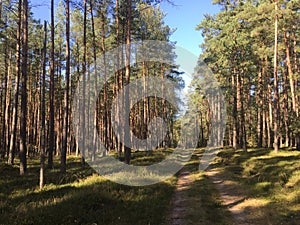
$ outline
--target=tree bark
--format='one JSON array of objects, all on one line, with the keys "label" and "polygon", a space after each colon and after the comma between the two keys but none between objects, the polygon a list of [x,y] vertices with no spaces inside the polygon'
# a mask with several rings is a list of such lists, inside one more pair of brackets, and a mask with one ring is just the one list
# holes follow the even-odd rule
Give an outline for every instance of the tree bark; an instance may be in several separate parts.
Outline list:
[{"label": "tree bark", "polygon": [[39,185],[40,189],[42,189],[44,185],[44,168],[46,140],[46,126],[45,122],[46,118],[46,105],[45,100],[46,72],[46,67],[47,41],[47,23],[45,20],[44,25],[44,32],[45,38],[44,36],[43,56],[43,65],[42,86],[41,105],[41,124],[40,141],[41,145],[40,154],[40,181]]},{"label": "tree bark", "polygon": [[64,100],[64,106],[63,127],[63,133],[62,144],[61,159],[60,172],[65,174],[66,170],[66,157],[68,145],[69,123],[69,93],[70,73],[70,13],[69,15],[70,5],[69,0],[65,0],[66,8],[66,66],[65,79]]},{"label": "tree bark", "polygon": [[[132,5],[132,1],[130,0],[126,0],[127,13],[126,16],[126,53],[125,59],[126,63],[125,72],[125,85],[128,85],[130,82],[130,66],[131,46],[130,48],[131,40],[131,23]],[[125,92],[125,112],[128,113],[130,112],[129,103],[130,99],[128,87]],[[130,164],[131,156],[131,148],[127,146],[125,146],[125,162],[126,164]],[[124,131],[125,140],[128,140],[129,136],[128,137],[129,133]],[[125,142],[123,142],[123,145],[125,145]]]},{"label": "tree bark", "polygon": [[54,12],[54,0],[51,0],[51,46],[50,55],[51,59],[50,64],[50,82],[49,99],[50,103],[49,108],[50,108],[49,117],[49,141],[48,162],[48,168],[52,169],[53,167],[53,155],[55,144],[55,133],[54,135],[55,118],[54,96],[55,86],[54,76],[55,66],[55,53],[54,55],[55,42],[54,37],[55,39],[55,33]]},{"label": "tree bark", "polygon": [[[84,0],[84,12],[83,31],[83,66],[82,64],[83,74],[83,96],[82,103],[84,104],[83,109],[83,110],[85,113],[86,101],[85,97],[86,93],[86,53],[87,49],[86,34],[87,13],[87,4],[86,0]],[[83,133],[82,148],[81,150],[80,148],[81,154],[81,164],[83,168],[85,165],[85,142],[86,128],[85,130],[86,116],[84,112],[82,115],[82,123],[81,128]]]},{"label": "tree bark", "polygon": [[8,162],[9,165],[13,165],[14,161],[16,145],[17,128],[18,122],[18,115],[19,95],[20,77],[21,73],[20,69],[21,63],[21,34],[22,4],[22,0],[19,0],[18,7],[18,24],[17,35],[16,56],[16,76],[14,92],[14,104],[12,116],[12,129],[10,139]]},{"label": "tree bark", "polygon": [[[104,109],[103,122],[103,131],[104,139],[105,149],[108,149],[109,147],[109,141],[110,141],[108,129],[108,111],[107,107],[108,105],[107,86],[106,81],[107,83],[107,76],[106,59],[106,55],[105,36],[105,19],[106,21],[105,15],[106,14],[102,13],[101,18],[101,44],[103,56],[103,68],[104,74],[103,97],[103,104]],[[107,4],[105,0],[103,4]],[[106,5],[104,5],[105,10],[106,9]]]},{"label": "tree bark", "polygon": [[284,72],[283,77],[283,109],[284,119],[285,137],[285,147],[288,147],[289,145],[289,136],[290,132],[289,125],[289,116],[288,98],[288,83],[287,74],[288,73]]},{"label": "tree bark", "polygon": [[26,131],[27,125],[27,67],[28,45],[28,0],[23,0],[23,17],[22,21],[23,25],[22,29],[23,31],[22,55],[22,78],[21,82],[22,86],[21,95],[21,106],[20,135],[21,139],[20,140],[20,175],[24,175],[26,173],[27,169],[27,129]]},{"label": "tree bark", "polygon": [[11,67],[10,63],[7,62],[7,58],[9,58],[9,56],[7,53],[7,46],[5,46],[5,74],[7,74],[5,77],[5,95],[4,100],[5,104],[4,106],[4,110],[3,127],[2,125],[3,131],[3,136],[2,154],[2,158],[5,158],[7,151],[9,156],[9,144],[10,138],[9,140],[10,132],[10,125],[9,127],[10,121],[9,114],[11,102],[11,96],[12,78]]},{"label": "tree bark", "polygon": [[236,88],[236,83],[235,78],[236,74],[236,70],[234,69],[232,77],[232,91],[233,89],[232,97],[233,95],[232,104],[233,109],[232,114],[233,123],[232,140],[233,147],[236,151],[238,148],[238,141],[237,128],[238,124],[237,119],[237,105]]},{"label": "tree bark", "polygon": [[284,38],[286,54],[286,62],[288,70],[289,79],[290,85],[291,94],[292,102],[292,108],[294,112],[297,112],[296,98],[294,82],[293,73],[293,71],[291,63],[290,46],[289,41],[287,36],[287,32],[284,32]]},{"label": "tree bark", "polygon": [[[96,49],[97,47],[96,42],[95,27],[93,11],[93,5],[92,0],[90,2],[90,8],[92,31],[92,39],[93,51],[94,69],[95,71],[99,71],[97,69],[97,53]],[[95,156],[96,147],[98,134],[96,128],[94,131],[93,146],[92,162],[93,160],[94,162]],[[97,114],[98,110],[98,103],[96,103],[96,108],[94,112],[93,124],[95,128],[96,127],[98,126],[98,118]],[[94,95],[95,99],[98,94],[97,87],[98,81],[97,76],[95,76],[94,91]]]},{"label": "tree bark", "polygon": [[274,52],[274,138],[273,147],[275,152],[278,152],[279,148],[279,103],[278,84],[278,0],[275,0],[275,33]]},{"label": "tree bark", "polygon": [[263,106],[262,101],[262,72],[259,72],[258,76],[257,93],[256,103],[257,105],[257,147],[260,148],[262,147],[262,123],[262,110]]}]

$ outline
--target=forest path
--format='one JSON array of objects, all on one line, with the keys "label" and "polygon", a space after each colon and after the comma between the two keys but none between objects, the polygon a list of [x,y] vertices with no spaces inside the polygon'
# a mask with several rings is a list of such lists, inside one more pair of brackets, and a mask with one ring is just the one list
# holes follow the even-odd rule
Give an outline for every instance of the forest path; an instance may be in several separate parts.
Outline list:
[{"label": "forest path", "polygon": [[170,212],[168,217],[167,220],[167,224],[170,225],[183,225],[184,223],[184,218],[185,218],[188,207],[188,203],[185,195],[185,191],[189,189],[190,186],[194,181],[189,171],[185,169],[183,169],[180,173],[178,179],[175,192],[171,202]]},{"label": "forest path", "polygon": [[223,205],[228,209],[237,225],[243,224],[244,225],[250,225],[249,221],[247,217],[251,212],[247,211],[247,214],[245,211],[243,207],[242,208],[244,201],[245,203],[246,197],[242,192],[238,185],[235,181],[228,180],[222,176],[220,170],[218,169],[212,169],[206,172],[206,176],[210,178],[218,191]]},{"label": "forest path", "polygon": [[[208,195],[215,193],[219,196],[215,200],[224,206],[225,210],[229,213],[227,218],[231,217],[230,221],[227,221],[225,215],[216,212],[215,216],[220,216],[219,221],[217,220],[209,224],[216,224],[220,223],[225,224],[227,223],[239,225],[249,225],[254,224],[251,221],[251,216],[256,208],[248,207],[248,199],[244,192],[241,188],[237,181],[234,181],[225,176],[221,168],[215,168],[204,172],[204,176],[211,181],[207,181],[213,186],[203,186],[203,188],[212,188],[216,190],[209,193]],[[197,204],[202,201],[208,200],[204,198],[199,198],[193,202],[187,195],[191,187],[195,186],[197,182],[194,178],[193,174],[186,167],[180,171],[174,194],[171,203],[166,225],[185,225],[188,221],[189,211],[192,208],[197,208]],[[211,205],[212,202],[207,202],[211,204],[206,204],[201,202],[199,210],[207,210],[205,209],[213,210]],[[199,194],[204,194],[200,190]],[[214,219],[212,216],[210,219]]]}]

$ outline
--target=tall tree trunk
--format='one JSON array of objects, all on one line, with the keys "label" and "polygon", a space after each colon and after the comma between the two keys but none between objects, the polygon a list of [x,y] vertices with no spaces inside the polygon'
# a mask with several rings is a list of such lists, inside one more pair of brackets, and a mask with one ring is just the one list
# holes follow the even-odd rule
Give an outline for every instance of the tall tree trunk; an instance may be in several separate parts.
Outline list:
[{"label": "tall tree trunk", "polygon": [[279,149],[279,103],[278,84],[278,0],[275,0],[275,33],[274,52],[274,138],[273,147],[276,153]]},{"label": "tall tree trunk", "polygon": [[266,112],[267,111],[263,110],[262,115],[262,147],[265,148],[267,147],[267,138],[268,140],[267,131],[267,125]]},{"label": "tall tree trunk", "polygon": [[243,151],[246,152],[247,152],[247,136],[246,132],[245,115],[245,108],[244,103],[245,99],[244,92],[244,77],[240,77],[241,89],[240,87],[241,95],[241,108],[240,112],[241,120],[241,125],[242,139],[242,143]]},{"label": "tall tree trunk", "polygon": [[266,99],[266,93],[268,93],[266,90],[267,86],[266,85],[266,81],[267,77],[266,72],[265,66],[266,68],[265,62],[263,62],[262,71],[262,83],[261,87],[262,93],[262,129],[262,147],[266,148],[267,146],[268,140],[267,121],[267,117],[266,112],[267,114],[266,106],[265,106],[267,102]]},{"label": "tall tree trunk", "polygon": [[284,32],[284,38],[286,54],[286,60],[288,71],[290,86],[292,102],[292,108],[295,113],[297,110],[296,99],[295,88],[294,84],[293,71],[291,63],[290,46],[289,41],[287,37],[287,32]]},{"label": "tall tree trunk", "polygon": [[[115,83],[115,95],[117,95],[122,87],[123,83],[123,74],[122,70],[120,70],[116,72]],[[118,45],[120,44],[119,31],[120,28],[119,23],[119,0],[116,0],[115,6],[116,10],[116,16],[115,14],[116,20],[116,44]],[[118,156],[120,160],[121,159],[122,153],[122,143],[121,145],[122,138],[122,134],[121,134],[117,137],[116,138],[116,147],[118,152]],[[120,123],[122,123],[122,117],[121,119],[119,113],[122,109],[121,110],[121,106],[117,105],[116,107],[115,120],[119,122]],[[118,50],[117,55],[117,68],[119,68],[122,56]]]},{"label": "tall tree trunk", "polygon": [[[145,140],[147,137],[147,124],[148,118],[147,111],[148,113],[147,104],[147,100],[145,97],[143,100],[143,121],[142,136]],[[142,64],[142,68],[143,84],[143,91],[145,95],[147,88],[146,75],[146,66],[147,66],[145,61],[143,60]],[[147,146],[146,147],[147,149]]]},{"label": "tall tree trunk", "polygon": [[[300,71],[300,58],[297,58],[298,54],[299,54],[297,51],[297,44],[299,45],[299,43],[297,43],[296,33],[296,31],[294,31],[293,34],[293,40],[294,58],[294,71],[298,73],[299,75]],[[295,104],[296,116],[296,120],[299,121],[299,94],[297,95],[295,95]],[[300,133],[299,128],[296,132],[296,149],[300,151]],[[298,90],[299,86],[299,77],[297,77],[293,85],[295,86],[295,90]],[[296,28],[297,30],[297,25]]]},{"label": "tall tree trunk", "polygon": [[12,129],[10,139],[8,162],[9,166],[14,164],[14,160],[16,147],[16,142],[18,119],[18,113],[19,95],[20,77],[21,73],[20,69],[21,63],[21,34],[22,4],[22,0],[19,0],[18,7],[18,24],[17,35],[16,56],[16,77],[14,91],[14,104],[12,116]]},{"label": "tall tree trunk", "polygon": [[239,141],[239,147],[242,147],[245,152],[247,151],[246,140],[245,118],[244,113],[244,105],[243,86],[243,79],[241,74],[244,72],[238,72],[236,76],[237,97],[237,116],[239,119],[239,135],[238,133]]},{"label": "tall tree trunk", "polygon": [[3,128],[3,142],[2,149],[0,149],[4,151],[2,153],[2,157],[3,159],[8,151],[8,156],[9,154],[9,143],[10,129],[10,125],[9,127],[10,121],[9,114],[11,102],[11,96],[12,78],[11,67],[10,63],[7,62],[7,58],[9,58],[8,54],[7,53],[7,46],[5,46],[5,74],[7,74],[5,77],[5,87],[6,91],[4,99],[5,104],[4,105],[4,109]]},{"label": "tall tree trunk", "polygon": [[22,86],[21,101],[21,106],[20,135],[21,139],[20,140],[20,175],[22,175],[26,172],[27,168],[27,132],[26,134],[27,130],[26,131],[27,125],[27,67],[28,45],[28,0],[23,0],[23,17],[22,21],[23,25],[22,29],[23,31],[22,55],[22,78],[21,82]]},{"label": "tall tree trunk", "polygon": [[[299,43],[297,43],[296,35],[296,33],[294,30],[293,35],[293,40],[294,58],[294,71],[298,73],[299,75],[300,71],[300,56],[297,61],[297,57],[299,53],[297,51],[297,44],[299,45]],[[297,119],[299,116],[299,94],[297,95],[295,95],[295,105]],[[294,88],[296,91],[299,86],[299,78],[300,77],[296,78],[294,84],[295,88]]]},{"label": "tall tree trunk", "polygon": [[[165,68],[163,63],[162,62],[160,63],[161,69],[161,80],[162,82],[161,87],[162,97],[161,101],[162,113],[163,118],[167,120],[167,116],[166,113],[167,113],[165,97],[164,98],[165,92],[164,80],[165,78]],[[165,139],[162,142],[161,146],[163,149],[166,145],[166,135],[167,134],[163,133],[163,129],[161,126],[161,130],[162,128],[160,135],[161,133],[161,136]],[[199,127],[197,126],[196,126],[197,128]]]},{"label": "tall tree trunk", "polygon": [[53,155],[55,144],[54,126],[55,119],[54,121],[55,114],[54,101],[55,81],[54,82],[55,60],[55,56],[54,52],[55,44],[54,40],[55,36],[54,12],[54,0],[51,0],[51,46],[50,55],[51,59],[50,64],[50,85],[49,98],[50,102],[49,109],[50,107],[49,120],[49,140],[48,161],[48,168],[53,168]]},{"label": "tall tree trunk", "polygon": [[46,76],[46,63],[47,39],[47,23],[45,20],[44,25],[44,31],[45,33],[43,51],[43,65],[42,82],[42,86],[41,105],[41,124],[40,141],[41,145],[40,154],[40,181],[39,185],[40,189],[42,189],[44,185],[44,163],[45,159],[44,158],[46,143],[46,126],[45,122],[46,118],[45,96]]},{"label": "tall tree trunk", "polygon": [[200,119],[201,133],[201,147],[204,147],[205,146],[205,142],[204,139],[205,141],[204,132],[203,117],[202,113],[201,112],[200,110]]},{"label": "tall tree trunk", "polygon": [[272,100],[272,88],[270,83],[270,79],[268,71],[269,63],[268,57],[267,55],[265,59],[266,77],[267,95],[268,109],[268,113],[266,114],[267,124],[267,133],[268,139],[267,144],[268,148],[271,148],[272,146],[272,142],[273,138],[272,134],[273,122],[274,119],[273,118]]},{"label": "tall tree trunk", "polygon": [[[130,66],[131,46],[130,48],[131,40],[131,23],[132,5],[132,1],[130,0],[126,0],[126,6],[127,10],[126,17],[126,53],[125,59],[126,63],[125,72],[125,85],[128,85],[130,82]],[[130,112],[129,103],[130,99],[128,87],[125,92],[125,112],[128,113]],[[125,162],[126,164],[130,164],[131,156],[131,148],[127,146],[123,146],[125,147]],[[125,140],[128,140],[129,136],[128,132],[124,132]],[[123,142],[123,145],[125,145],[125,142]]]},{"label": "tall tree trunk", "polygon": [[260,148],[262,147],[262,127],[263,122],[262,121],[262,106],[263,108],[262,99],[262,72],[260,71],[258,75],[257,93],[256,101],[257,107],[257,147]]},{"label": "tall tree trunk", "polygon": [[65,174],[66,170],[66,157],[68,145],[69,123],[69,93],[70,73],[70,15],[69,11],[70,9],[70,5],[69,0],[65,0],[66,8],[66,66],[65,79],[64,100],[64,106],[63,127],[63,133],[62,144],[61,159],[60,172]]},{"label": "tall tree trunk", "polygon": [[[87,14],[87,4],[86,0],[84,0],[84,8],[83,35],[83,63],[82,67],[83,71],[83,93],[83,97],[82,101],[84,105],[83,107],[84,112],[85,112],[86,102],[85,96],[86,94],[86,52],[87,48],[86,43],[87,45],[86,38],[86,32]],[[83,112],[81,121],[82,123],[81,127],[83,134],[82,146],[81,153],[81,162],[83,168],[85,165],[85,139],[86,131],[85,127],[86,119],[85,113],[84,114]]]},{"label": "tall tree trunk", "polygon": [[236,151],[238,148],[238,141],[237,128],[238,124],[237,119],[237,105],[236,88],[236,83],[235,78],[236,74],[236,70],[234,69],[232,77],[232,88],[233,92],[232,97],[233,95],[232,105],[233,109],[232,113],[233,125],[232,141],[233,147]]},{"label": "tall tree trunk", "polygon": [[[95,27],[93,11],[93,5],[92,0],[90,0],[90,10],[92,26],[92,39],[93,51],[94,69],[95,71],[99,71],[97,69],[97,54],[96,49],[97,47],[96,42]],[[94,160],[95,156],[95,152],[97,141],[97,129],[94,130],[93,146],[92,162]],[[96,108],[94,112],[93,124],[95,128],[98,124],[98,119],[97,115],[98,109],[98,103],[96,103]],[[94,91],[94,96],[95,98],[98,94],[97,87],[98,81],[97,76],[95,76]]]},{"label": "tall tree trunk", "polygon": [[284,119],[285,137],[285,147],[288,147],[289,145],[289,136],[290,132],[289,125],[289,116],[288,98],[288,83],[287,72],[284,72],[283,77],[283,107]]},{"label": "tall tree trunk", "polygon": [[[286,59],[288,71],[289,80],[291,93],[292,103],[292,110],[297,119],[298,121],[299,119],[298,101],[297,97],[296,92],[296,85],[298,84],[297,80],[294,80],[294,74],[291,62],[290,43],[287,36],[287,32],[284,32],[284,38],[286,53]],[[299,150],[300,150],[300,133],[297,129],[296,131],[295,137],[296,141],[296,149]],[[294,59],[295,67],[295,72],[297,72],[298,63],[297,63],[296,44],[296,39],[295,36],[293,41],[294,43],[295,58]]]},{"label": "tall tree trunk", "polygon": [[[106,55],[105,36],[105,20],[106,20],[104,12],[103,12],[101,16],[101,44],[103,55],[103,67],[104,75],[103,80],[104,78],[103,93],[103,97],[104,103],[103,101],[104,106],[103,127],[103,131],[104,139],[105,149],[108,149],[109,148],[109,144],[108,142],[110,141],[108,129],[108,112],[107,108],[108,102],[107,104],[108,99],[107,92],[107,83],[106,85],[107,77],[106,59]],[[106,2],[104,0],[103,4],[105,4],[103,7],[104,7],[105,11],[106,11]]]}]

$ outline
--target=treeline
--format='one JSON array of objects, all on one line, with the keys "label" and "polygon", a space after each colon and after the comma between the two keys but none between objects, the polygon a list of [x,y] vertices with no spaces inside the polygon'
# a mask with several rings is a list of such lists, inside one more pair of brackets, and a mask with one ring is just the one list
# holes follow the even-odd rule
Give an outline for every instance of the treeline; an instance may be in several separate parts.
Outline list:
[{"label": "treeline", "polygon": [[[253,0],[242,1],[236,0],[214,0],[213,4],[218,4],[222,9],[217,15],[206,15],[204,20],[196,28],[201,31],[204,38],[202,46],[203,52],[200,57],[210,68],[218,80],[226,100],[228,117],[224,144],[232,146],[236,149],[243,148],[246,152],[248,146],[263,147],[278,149],[284,147],[295,147],[300,150],[299,88],[300,74],[300,54],[299,47],[300,33],[299,29],[300,17],[300,2],[296,0],[263,0],[259,1]],[[210,128],[204,121],[210,121],[209,101],[204,97],[198,78],[201,72],[194,76],[193,86],[195,93],[191,95],[193,101],[197,101],[202,112],[201,119],[202,128],[206,131]]]},{"label": "treeline", "polygon": [[[89,100],[84,98],[86,91],[94,88],[96,82],[104,81],[104,85],[98,96],[98,103],[93,118],[82,113],[79,120],[84,123],[88,122],[96,124],[99,135],[107,150],[118,150],[120,159],[124,153],[126,163],[130,163],[131,151],[115,136],[111,122],[111,103],[120,90],[132,80],[149,76],[156,76],[163,80],[167,77],[178,83],[178,88],[182,88],[184,84],[175,66],[171,66],[161,62],[148,62],[129,65],[116,72],[112,78],[108,79],[108,70],[91,80],[91,71],[97,70],[97,62],[105,53],[123,44],[128,44],[124,49],[125,54],[120,54],[117,58],[120,64],[127,62],[136,55],[129,46],[133,40],[158,40],[170,43],[169,57],[175,58],[173,51],[174,43],[169,42],[169,38],[173,31],[163,23],[164,14],[157,5],[161,1],[123,0],[95,0],[73,1],[66,0],[62,2],[55,8],[53,0],[50,1],[51,19],[44,24],[32,17],[30,4],[27,0],[11,1],[1,0],[0,11],[0,65],[1,93],[0,150],[1,158],[5,158],[10,165],[14,164],[15,157],[19,155],[20,159],[20,174],[25,174],[27,166],[27,157],[31,155],[41,155],[41,168],[44,168],[44,159],[47,158],[47,168],[53,168],[53,155],[61,156],[61,173],[66,172],[66,155],[74,153],[78,155],[83,149],[79,149],[73,134],[79,131],[73,130],[71,110],[73,95],[80,79],[83,86],[81,101],[87,102],[85,106],[90,107]],[[131,111],[130,122],[134,134],[141,139],[147,138],[149,134],[147,124],[154,118],[158,116],[165,118],[168,126],[167,137],[161,146],[170,146],[177,143],[173,137],[175,116],[177,112],[161,98],[153,96],[140,101]],[[147,89],[146,78],[143,84]],[[84,156],[81,162],[84,166]]]}]

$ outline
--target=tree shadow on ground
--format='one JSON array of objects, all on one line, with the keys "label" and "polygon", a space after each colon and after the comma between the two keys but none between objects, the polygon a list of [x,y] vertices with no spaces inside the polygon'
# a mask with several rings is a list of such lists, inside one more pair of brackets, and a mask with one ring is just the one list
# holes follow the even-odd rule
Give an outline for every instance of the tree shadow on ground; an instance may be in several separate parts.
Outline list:
[{"label": "tree shadow on ground", "polygon": [[300,181],[298,172],[300,168],[300,154],[287,150],[281,150],[279,154],[275,154],[272,150],[266,149],[252,149],[247,153],[240,151],[230,150],[224,150],[219,154],[215,164],[211,165],[211,169],[219,169],[219,175],[228,185],[227,189],[231,189],[233,194],[239,194],[246,197],[244,201],[238,203],[240,209],[245,212],[251,224],[299,224],[300,218]]},{"label": "tree shadow on ground", "polygon": [[1,183],[0,190],[0,224],[9,225],[18,224],[41,224],[45,225],[49,224],[80,224],[127,225],[164,224],[167,209],[174,191],[174,181],[172,180],[149,186],[143,187],[131,187],[110,182],[95,174],[88,164],[85,168],[81,168],[80,159],[75,159],[68,162],[68,172],[62,176],[57,169],[45,171],[46,187],[41,191],[38,190],[38,180],[39,168],[38,164],[34,165],[28,170],[28,174],[22,177],[18,175],[18,168],[6,166],[2,168],[5,173],[0,173],[0,179]]}]

